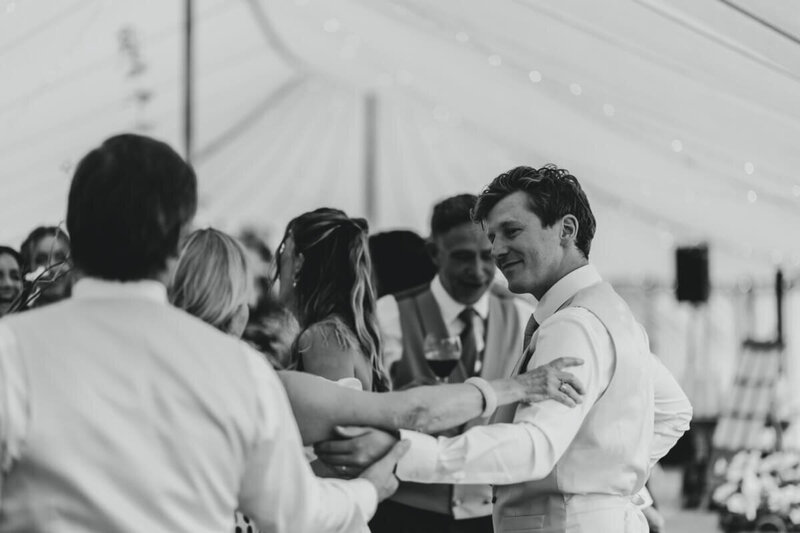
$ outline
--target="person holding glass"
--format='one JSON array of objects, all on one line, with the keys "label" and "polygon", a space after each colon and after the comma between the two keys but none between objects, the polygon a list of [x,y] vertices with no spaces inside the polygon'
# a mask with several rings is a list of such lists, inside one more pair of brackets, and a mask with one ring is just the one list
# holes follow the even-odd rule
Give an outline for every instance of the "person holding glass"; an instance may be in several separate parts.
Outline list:
[{"label": "person holding glass", "polygon": [[[429,253],[437,268],[437,274],[431,282],[393,296],[386,296],[378,301],[378,316],[384,347],[384,363],[390,371],[395,389],[437,383],[461,383],[473,376],[491,379],[509,376],[522,350],[525,326],[533,311],[532,306],[494,284],[496,268],[491,255],[491,244],[480,226],[472,222],[470,212],[478,197],[470,194],[460,194],[443,200],[434,206],[430,226]],[[382,503],[371,525],[375,533],[391,533],[440,531],[463,532],[492,532],[492,493],[489,485],[464,485],[402,483],[392,500]],[[447,432],[449,436],[457,435],[463,427]],[[470,426],[486,422],[478,418]]]}]

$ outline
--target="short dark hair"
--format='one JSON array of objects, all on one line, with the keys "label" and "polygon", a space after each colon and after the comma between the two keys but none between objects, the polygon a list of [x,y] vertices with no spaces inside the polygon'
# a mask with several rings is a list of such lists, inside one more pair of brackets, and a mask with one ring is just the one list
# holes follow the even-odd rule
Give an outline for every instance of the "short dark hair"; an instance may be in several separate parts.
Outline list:
[{"label": "short dark hair", "polygon": [[22,268],[22,259],[20,254],[14,249],[8,246],[0,245],[0,256],[5,255],[9,255],[13,257],[16,261],[19,267]]},{"label": "short dark hair", "polygon": [[377,298],[389,294],[395,294],[430,282],[436,274],[437,270],[426,248],[426,241],[418,234],[409,230],[395,230],[374,234],[369,237],[369,245],[377,294]]},{"label": "short dark hair", "polygon": [[75,265],[86,275],[113,280],[128,281],[155,277],[165,270],[168,258],[176,256],[183,228],[193,219],[197,205],[197,185],[194,170],[167,144],[147,137],[133,134],[124,134],[109,138],[99,147],[88,153],[77,166],[69,193],[67,216],[67,226],[72,238],[72,255]]},{"label": "short dark hair", "polygon": [[472,213],[473,221],[484,222],[489,213],[504,197],[521,190],[527,194],[530,208],[540,219],[543,227],[549,227],[562,217],[569,214],[575,216],[578,222],[578,233],[576,237],[576,246],[588,260],[592,240],[596,229],[596,222],[588,200],[577,179],[566,170],[550,164],[538,169],[525,166],[520,166],[499,175],[485,188],[478,198]]},{"label": "short dark hair", "polygon": [[463,224],[472,222],[471,211],[477,199],[476,195],[470,194],[461,194],[444,199],[434,206],[431,221],[431,236],[441,235],[453,228]]},{"label": "short dark hair", "polygon": [[63,240],[71,250],[71,244],[70,239],[65,230],[57,226],[38,226],[30,233],[22,243],[20,247],[20,254],[21,258],[20,267],[26,273],[31,271],[33,260],[33,250],[37,243],[42,239],[49,236]]}]

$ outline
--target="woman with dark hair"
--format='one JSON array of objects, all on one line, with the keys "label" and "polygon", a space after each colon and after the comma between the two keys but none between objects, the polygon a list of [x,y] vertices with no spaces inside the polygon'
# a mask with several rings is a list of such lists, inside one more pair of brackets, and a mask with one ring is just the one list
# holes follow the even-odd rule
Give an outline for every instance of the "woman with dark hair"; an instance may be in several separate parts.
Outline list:
[{"label": "woman with dark hair", "polygon": [[0,317],[8,313],[14,303],[20,296],[22,289],[21,260],[20,254],[15,250],[7,246],[0,246]]},{"label": "woman with dark hair", "polygon": [[283,240],[278,250],[277,277],[280,281],[280,297],[295,314],[302,328],[293,348],[293,368],[321,376],[334,381],[346,380],[346,384],[377,392],[390,390],[390,381],[380,362],[381,344],[375,311],[375,297],[372,284],[372,270],[368,242],[368,228],[366,220],[348,217],[341,209],[321,208],[300,215],[288,224]]}]

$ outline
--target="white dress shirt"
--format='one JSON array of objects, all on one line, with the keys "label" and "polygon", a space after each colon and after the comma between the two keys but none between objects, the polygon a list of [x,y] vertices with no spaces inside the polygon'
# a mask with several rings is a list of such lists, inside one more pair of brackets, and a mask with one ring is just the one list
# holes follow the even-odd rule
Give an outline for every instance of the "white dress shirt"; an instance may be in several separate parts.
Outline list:
[{"label": "white dress shirt", "polygon": [[[397,472],[398,478],[409,481],[436,483],[476,483],[509,484],[544,478],[548,475],[570,444],[592,406],[608,385],[614,370],[615,358],[611,338],[602,323],[587,309],[570,307],[555,313],[565,302],[580,290],[599,282],[600,278],[593,266],[587,265],[576,270],[559,280],[542,298],[533,315],[540,325],[537,335],[535,366],[543,365],[561,356],[574,356],[584,359],[584,365],[568,369],[584,383],[586,393],[583,402],[573,409],[552,400],[519,408],[516,423],[474,427],[458,437],[436,437],[403,430],[401,436],[413,442],[410,450],[399,462]],[[654,363],[655,411],[655,434],[649,452],[652,464],[662,457],[687,428],[691,415],[691,407],[685,395],[667,369],[657,359]],[[568,473],[563,477],[576,479],[576,487],[564,486],[565,492],[580,493],[580,481],[590,476],[592,472],[580,472],[571,477]]]},{"label": "white dress shirt", "polygon": [[[0,531],[222,531],[231,529],[237,506],[264,532],[353,531],[372,516],[378,499],[374,486],[366,480],[342,481],[315,477],[304,457],[300,436],[285,392],[277,376],[260,355],[241,342],[168,305],[164,286],[152,281],[121,283],[86,278],[76,283],[71,300],[0,321]],[[63,413],[67,421],[53,415],[42,421],[42,413]],[[64,485],[42,480],[41,470]],[[63,372],[57,376],[47,375],[51,365]],[[32,331],[41,331],[41,338],[30,340]],[[51,433],[65,438],[42,441]],[[49,380],[53,388],[40,387]]]},{"label": "white dress shirt", "polygon": [[[383,347],[383,361],[385,368],[390,369],[392,364],[401,359],[403,350],[402,332],[399,309],[395,296],[387,295],[378,300],[376,312],[381,332]],[[450,335],[458,337],[466,326],[458,316],[467,306],[453,299],[443,286],[437,274],[430,283],[430,290],[440,309],[442,317]],[[478,353],[482,352],[485,346],[486,323],[489,311],[489,289],[471,307],[475,310],[476,316],[473,320],[473,329]],[[514,298],[514,303],[521,326],[523,332],[528,319],[533,311],[533,307],[521,298]]]}]

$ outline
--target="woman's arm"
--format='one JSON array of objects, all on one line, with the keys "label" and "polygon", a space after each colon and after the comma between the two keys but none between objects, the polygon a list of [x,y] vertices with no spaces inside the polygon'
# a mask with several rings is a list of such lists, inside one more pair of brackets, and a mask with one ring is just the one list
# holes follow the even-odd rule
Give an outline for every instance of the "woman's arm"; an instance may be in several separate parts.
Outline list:
[{"label": "woman's arm", "polygon": [[[323,378],[299,372],[283,371],[279,375],[288,394],[304,443],[309,444],[332,438],[335,426],[370,426],[388,430],[407,429],[430,433],[457,426],[481,415],[484,408],[483,394],[475,386],[468,384],[456,384],[419,387],[402,391],[383,393],[362,392],[339,386]],[[560,369],[582,363],[579,359],[563,358],[513,378],[490,381],[500,405],[524,401],[539,401],[553,399],[572,406],[579,400],[583,385],[571,374]],[[560,391],[562,382],[570,384]]]}]

